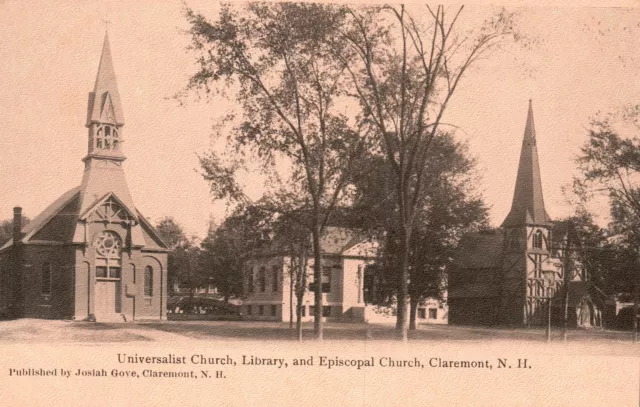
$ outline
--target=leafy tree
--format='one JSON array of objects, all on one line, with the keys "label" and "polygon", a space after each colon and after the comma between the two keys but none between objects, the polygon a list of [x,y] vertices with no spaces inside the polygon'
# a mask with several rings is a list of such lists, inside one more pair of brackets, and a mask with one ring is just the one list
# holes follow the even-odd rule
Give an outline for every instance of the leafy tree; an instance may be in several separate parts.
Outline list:
[{"label": "leafy tree", "polygon": [[[638,315],[640,300],[640,187],[638,183],[640,175],[640,138],[635,135],[621,135],[612,122],[613,116],[605,119],[597,119],[593,121],[588,133],[589,137],[581,149],[581,154],[576,160],[580,173],[574,180],[574,190],[584,203],[596,195],[605,195],[609,199],[612,220],[610,227],[618,254],[609,256],[607,260],[611,268],[607,274],[600,274],[606,277],[605,286],[609,289],[615,288],[627,293],[632,287],[634,300],[634,315]],[[637,341],[638,325],[637,316],[634,320],[634,329]]]},{"label": "leafy tree", "polygon": [[[223,5],[216,21],[211,21],[190,9],[185,10],[192,40],[191,48],[198,54],[199,71],[191,77],[187,89],[207,93],[232,92],[241,110],[241,117],[228,134],[229,145],[233,146],[233,160],[228,164],[212,151],[200,157],[204,178],[210,182],[213,197],[246,202],[246,197],[235,178],[238,169],[245,167],[247,160],[259,162],[275,191],[274,200],[290,208],[291,216],[296,213],[312,214],[298,220],[312,235],[315,280],[321,280],[322,251],[320,237],[334,209],[344,196],[350,173],[357,167],[357,158],[365,152],[365,138],[352,125],[338,102],[343,93],[344,68],[337,63],[327,47],[330,37],[334,36],[343,19],[341,7],[307,3],[250,3],[246,5]],[[315,293],[315,331],[317,339],[322,339],[322,292],[319,283]],[[288,170],[278,172],[278,164]]]},{"label": "leafy tree", "polygon": [[[487,209],[482,200],[473,189],[475,161],[469,157],[468,147],[463,143],[456,141],[451,134],[443,134],[434,140],[425,167],[423,181],[430,192],[422,201],[419,216],[416,220],[409,248],[410,280],[408,290],[410,297],[410,328],[415,329],[416,308],[422,300],[429,297],[441,298],[445,285],[444,271],[451,261],[454,249],[464,233],[472,230],[486,227],[487,219]],[[399,224],[398,211],[394,209],[396,189],[393,183],[392,174],[386,165],[375,158],[377,170],[363,179],[358,185],[360,212],[369,212],[371,217],[367,223],[385,232],[379,235],[385,236],[385,241],[382,259],[386,275],[397,281],[401,271],[398,267],[402,253],[401,231],[397,229]]]},{"label": "leafy tree", "polygon": [[440,133],[443,116],[465,73],[483,57],[496,48],[507,38],[522,39],[514,30],[514,15],[502,10],[473,31],[458,24],[464,7],[454,9],[452,14],[443,6],[410,11],[403,5],[385,5],[380,7],[345,7],[345,21],[340,27],[340,35],[334,36],[333,55],[341,62],[349,77],[348,89],[358,102],[361,110],[360,123],[374,134],[380,151],[392,175],[395,188],[395,202],[398,218],[399,259],[397,328],[401,333],[403,340],[407,338],[406,313],[412,236],[424,206],[424,202],[432,191],[424,178],[433,143]]},{"label": "leafy tree", "polygon": [[252,206],[239,207],[217,227],[211,225],[207,236],[202,243],[203,261],[211,272],[213,281],[227,303],[232,296],[243,296],[243,281],[247,259],[258,250],[267,246],[270,240],[268,233],[270,229],[270,216],[266,216],[264,211]]},{"label": "leafy tree", "polygon": [[196,237],[187,237],[183,230],[182,226],[171,217],[165,217],[156,224],[156,230],[167,245],[170,250],[168,257],[168,280],[169,288],[172,292],[176,285],[186,285],[189,290],[189,295],[192,300],[197,288],[208,282],[209,274],[201,260],[201,252],[200,245]]},{"label": "leafy tree", "polygon": [[[610,233],[614,235],[617,249],[637,252],[640,245],[640,186],[638,182],[640,174],[640,139],[636,136],[626,137],[619,134],[613,127],[610,121],[605,119],[594,121],[587,140],[581,150],[581,155],[576,159],[581,174],[574,178],[574,190],[584,203],[596,195],[603,195],[609,198],[611,213]],[[637,286],[637,277],[624,273],[618,277],[626,278],[621,283],[629,287]],[[605,286],[611,286],[609,281]]]},{"label": "leafy tree", "polygon": [[165,217],[158,221],[155,227],[156,230],[160,236],[167,245],[168,248],[173,250],[186,239],[186,236],[181,225],[176,222],[173,217]]}]

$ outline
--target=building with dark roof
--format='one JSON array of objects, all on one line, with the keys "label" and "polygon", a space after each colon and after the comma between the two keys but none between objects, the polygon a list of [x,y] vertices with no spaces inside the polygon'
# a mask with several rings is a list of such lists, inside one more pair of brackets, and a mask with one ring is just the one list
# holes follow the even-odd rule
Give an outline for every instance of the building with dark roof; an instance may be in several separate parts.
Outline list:
[{"label": "building with dark roof", "polygon": [[[565,285],[568,286],[569,323],[577,327],[601,326],[602,301],[589,281],[588,275],[576,258],[576,249],[580,240],[574,228],[565,222],[553,222],[545,209],[539,165],[532,105],[530,100],[511,210],[498,230],[468,234],[461,239],[448,278],[449,324],[508,325],[517,326],[546,325],[549,314],[556,324],[564,318]],[[569,241],[573,242],[568,249]]]},{"label": "building with dark roof", "polygon": [[0,248],[0,308],[13,317],[45,318],[108,321],[128,321],[136,319],[165,319],[167,279],[167,247],[152,226],[135,206],[126,181],[123,166],[125,158],[122,149],[124,118],[112,62],[108,37],[106,34],[94,89],[89,95],[86,126],[88,130],[88,152],[84,159],[84,173],[80,185],[66,192],[25,227],[20,228],[21,208],[14,208],[13,238]]}]

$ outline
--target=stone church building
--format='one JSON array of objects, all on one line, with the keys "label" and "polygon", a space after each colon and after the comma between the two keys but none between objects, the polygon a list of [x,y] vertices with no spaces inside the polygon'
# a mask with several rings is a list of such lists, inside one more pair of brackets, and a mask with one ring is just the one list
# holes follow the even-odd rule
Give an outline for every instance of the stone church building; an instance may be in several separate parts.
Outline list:
[{"label": "stone church building", "polygon": [[529,326],[534,325],[546,325],[549,318],[556,324],[562,323],[564,315],[565,284],[568,284],[568,324],[574,327],[602,327],[601,315],[603,306],[602,296],[589,280],[589,275],[577,260],[580,238],[573,227],[566,222],[554,222],[545,209],[542,184],[540,173],[532,106],[530,101],[511,210],[497,231],[468,234],[461,239],[448,278],[449,324]]},{"label": "stone church building", "polygon": [[167,286],[167,247],[135,205],[126,182],[123,167],[124,155],[122,149],[124,118],[111,57],[109,41],[106,34],[94,89],[89,95],[86,126],[88,130],[88,154],[83,158],[84,172],[80,185],[63,194],[25,227],[21,228],[21,207],[14,208],[13,238],[0,248],[0,309],[9,316],[14,317],[110,321],[128,321],[140,319],[164,319],[166,314]]}]

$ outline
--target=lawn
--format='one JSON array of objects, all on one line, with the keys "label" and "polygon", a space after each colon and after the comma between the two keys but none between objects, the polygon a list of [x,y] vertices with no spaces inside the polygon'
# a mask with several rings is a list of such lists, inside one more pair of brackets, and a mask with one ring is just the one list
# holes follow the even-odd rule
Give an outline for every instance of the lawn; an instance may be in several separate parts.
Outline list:
[{"label": "lawn", "polygon": [[[295,331],[289,328],[289,323],[234,321],[172,321],[128,323],[101,323],[21,319],[10,321],[0,321],[0,343],[134,343],[138,342],[155,343],[195,341],[244,341],[253,342],[296,341]],[[423,325],[409,335],[411,342],[430,344],[499,344],[546,345],[545,329],[518,329],[452,326],[446,325]],[[551,347],[563,346],[572,350],[591,348],[596,349],[598,354],[640,356],[640,344],[634,344],[632,332],[597,330],[569,330],[567,344],[563,343],[561,332],[555,329],[552,334]],[[397,337],[393,325],[354,323],[325,323],[325,342],[392,341]],[[313,340],[313,325],[307,322],[303,327],[304,339]]]}]

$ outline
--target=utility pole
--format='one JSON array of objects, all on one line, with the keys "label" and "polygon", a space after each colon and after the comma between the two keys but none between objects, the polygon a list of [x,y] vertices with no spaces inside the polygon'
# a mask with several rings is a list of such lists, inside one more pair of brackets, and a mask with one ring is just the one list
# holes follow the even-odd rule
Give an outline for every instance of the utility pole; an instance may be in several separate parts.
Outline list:
[{"label": "utility pole", "polygon": [[568,320],[569,298],[569,284],[572,279],[572,271],[570,261],[570,257],[573,235],[573,222],[569,221],[567,225],[567,241],[565,249],[563,252],[563,267],[564,285],[563,318],[563,342],[567,341]]},{"label": "utility pole", "polygon": [[546,339],[548,343],[551,342],[551,320],[552,298],[548,298],[547,305],[547,322]]}]

